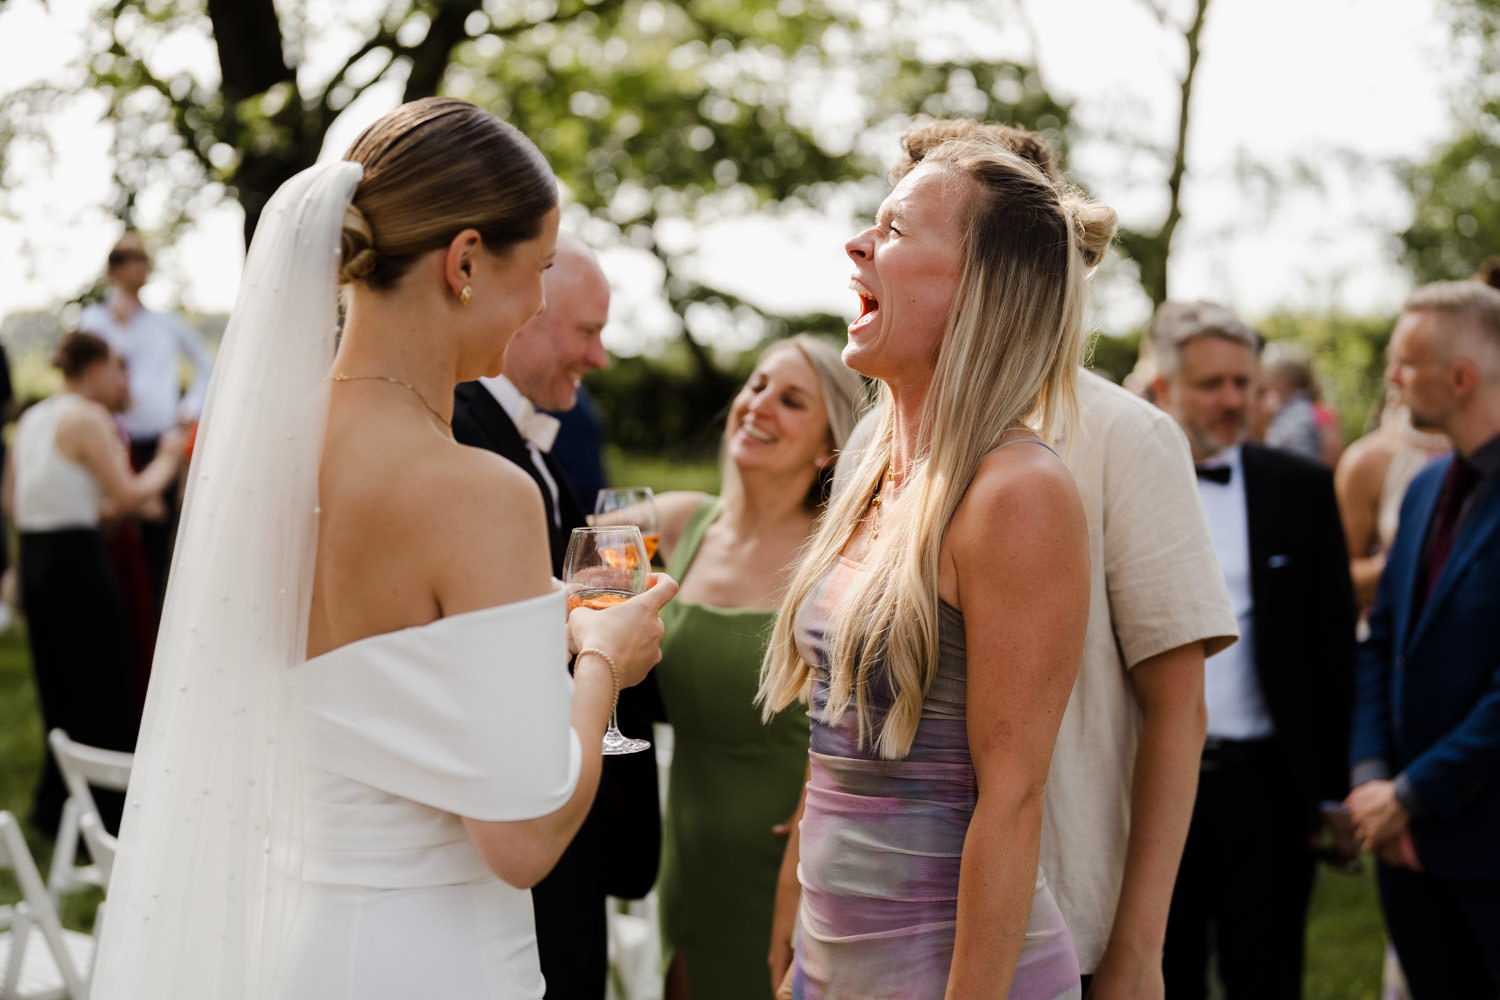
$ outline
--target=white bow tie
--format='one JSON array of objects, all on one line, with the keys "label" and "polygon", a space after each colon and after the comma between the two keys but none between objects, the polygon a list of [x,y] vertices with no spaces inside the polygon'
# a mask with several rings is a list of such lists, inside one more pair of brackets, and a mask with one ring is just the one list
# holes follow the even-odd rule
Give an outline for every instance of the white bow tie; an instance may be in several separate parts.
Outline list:
[{"label": "white bow tie", "polygon": [[524,439],[543,453],[549,453],[560,428],[560,420],[550,415],[536,411],[531,402],[523,399],[523,408],[514,421],[518,430]]}]

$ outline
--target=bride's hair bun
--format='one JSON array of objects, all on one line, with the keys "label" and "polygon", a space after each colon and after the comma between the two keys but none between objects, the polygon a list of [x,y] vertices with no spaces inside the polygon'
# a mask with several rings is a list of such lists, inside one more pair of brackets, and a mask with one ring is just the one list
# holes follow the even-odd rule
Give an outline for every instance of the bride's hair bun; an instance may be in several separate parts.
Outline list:
[{"label": "bride's hair bun", "polygon": [[1091,201],[1076,191],[1063,196],[1062,205],[1071,221],[1075,243],[1086,265],[1091,268],[1099,265],[1117,230],[1117,216],[1115,211],[1107,205]]},{"label": "bride's hair bun", "polygon": [[363,279],[373,271],[378,261],[378,254],[375,248],[372,229],[362,211],[351,202],[345,213],[341,237],[341,263],[339,271],[339,284],[347,284]]}]

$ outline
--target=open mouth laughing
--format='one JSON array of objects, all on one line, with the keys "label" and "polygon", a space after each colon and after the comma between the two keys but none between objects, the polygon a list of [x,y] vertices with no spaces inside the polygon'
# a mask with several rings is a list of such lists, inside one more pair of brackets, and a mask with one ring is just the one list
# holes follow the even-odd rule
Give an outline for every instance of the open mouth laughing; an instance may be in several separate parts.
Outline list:
[{"label": "open mouth laughing", "polygon": [[880,307],[878,298],[870,290],[858,277],[853,277],[849,286],[859,297],[861,308],[860,316],[850,324],[848,329],[851,334],[861,331],[873,323]]}]

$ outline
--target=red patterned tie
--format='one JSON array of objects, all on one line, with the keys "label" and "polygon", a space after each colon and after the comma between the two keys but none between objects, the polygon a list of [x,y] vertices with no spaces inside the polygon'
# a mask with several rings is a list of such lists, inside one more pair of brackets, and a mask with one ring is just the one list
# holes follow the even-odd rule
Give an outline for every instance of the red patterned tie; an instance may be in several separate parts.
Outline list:
[{"label": "red patterned tie", "polygon": [[1436,511],[1424,574],[1423,603],[1430,598],[1451,550],[1464,501],[1480,477],[1478,469],[1455,454],[1444,480]]}]

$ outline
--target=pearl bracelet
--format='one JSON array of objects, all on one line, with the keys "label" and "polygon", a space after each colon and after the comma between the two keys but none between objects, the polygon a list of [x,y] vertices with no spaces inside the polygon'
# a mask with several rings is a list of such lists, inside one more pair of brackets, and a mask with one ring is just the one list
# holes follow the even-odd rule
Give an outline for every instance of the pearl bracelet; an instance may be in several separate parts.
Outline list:
[{"label": "pearl bracelet", "polygon": [[594,654],[603,660],[610,668],[613,680],[613,695],[611,707],[611,716],[616,711],[621,687],[618,669],[611,656],[599,648],[593,647],[589,647],[578,650],[575,659],[580,659],[587,654]]}]

